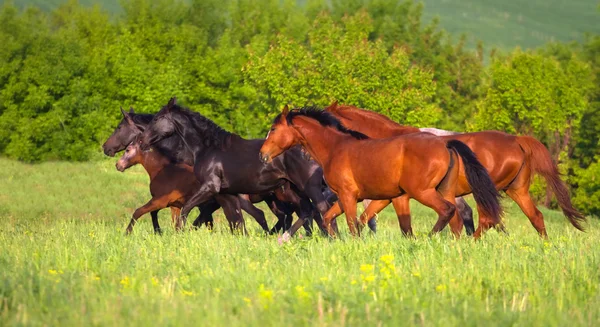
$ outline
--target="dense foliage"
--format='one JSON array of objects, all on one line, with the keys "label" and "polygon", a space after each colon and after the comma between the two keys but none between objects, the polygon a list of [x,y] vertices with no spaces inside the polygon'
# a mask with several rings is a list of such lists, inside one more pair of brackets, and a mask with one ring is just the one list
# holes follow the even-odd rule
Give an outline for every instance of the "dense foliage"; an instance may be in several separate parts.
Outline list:
[{"label": "dense foliage", "polygon": [[247,137],[263,136],[271,118],[285,103],[326,105],[334,100],[379,111],[404,124],[433,126],[462,131],[489,128],[536,136],[547,145],[566,173],[580,207],[591,213],[598,213],[599,182],[592,180],[598,168],[600,126],[600,36],[590,35],[581,43],[548,45],[539,49],[494,55],[486,67],[482,44],[470,51],[464,38],[452,39],[434,21],[426,25],[422,19],[422,6],[409,0],[333,0],[286,1],[272,0],[159,0],[127,0],[120,14],[112,14],[71,1],[48,13],[34,7],[20,11],[8,1],[0,10],[0,129],[0,154],[28,162],[51,160],[87,160],[94,154],[120,118],[119,107],[134,106],[138,111],[155,112],[174,94],[182,103],[208,116],[224,127]]}]

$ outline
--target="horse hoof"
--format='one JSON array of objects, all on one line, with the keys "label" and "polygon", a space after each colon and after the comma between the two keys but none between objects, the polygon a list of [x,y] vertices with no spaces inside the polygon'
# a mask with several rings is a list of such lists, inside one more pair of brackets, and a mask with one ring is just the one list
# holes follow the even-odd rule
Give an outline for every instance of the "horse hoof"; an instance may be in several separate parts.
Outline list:
[{"label": "horse hoof", "polygon": [[286,232],[281,235],[283,236],[278,237],[278,242],[281,246],[281,244],[289,242],[291,240],[291,236],[289,232],[286,231]]}]

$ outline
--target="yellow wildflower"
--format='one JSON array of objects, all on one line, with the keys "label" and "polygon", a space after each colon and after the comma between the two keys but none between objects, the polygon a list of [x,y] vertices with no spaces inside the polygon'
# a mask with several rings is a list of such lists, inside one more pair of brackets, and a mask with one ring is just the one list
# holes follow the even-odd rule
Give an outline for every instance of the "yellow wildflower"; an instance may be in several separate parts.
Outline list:
[{"label": "yellow wildflower", "polygon": [[445,284],[439,284],[441,285],[437,285],[435,289],[436,289],[436,291],[441,293],[445,291],[446,291],[447,287]]},{"label": "yellow wildflower", "polygon": [[128,276],[125,276],[120,282],[120,284],[124,287],[122,288],[126,288],[130,287],[130,284],[131,282]]},{"label": "yellow wildflower", "polygon": [[193,296],[194,294],[193,292],[184,290],[181,290],[181,293],[185,296]]},{"label": "yellow wildflower", "polygon": [[394,259],[394,256],[392,254],[388,254],[380,257],[380,261],[381,261],[387,265],[391,265]]}]

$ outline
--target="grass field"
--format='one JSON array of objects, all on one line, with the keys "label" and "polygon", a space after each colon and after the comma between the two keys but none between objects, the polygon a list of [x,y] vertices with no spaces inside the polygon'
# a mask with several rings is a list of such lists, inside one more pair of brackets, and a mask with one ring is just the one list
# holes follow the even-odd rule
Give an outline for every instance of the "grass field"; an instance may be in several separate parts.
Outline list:
[{"label": "grass field", "polygon": [[596,325],[600,322],[599,223],[592,220],[587,233],[578,232],[557,212],[544,210],[551,240],[543,242],[515,206],[506,202],[508,237],[492,230],[479,243],[467,238],[453,240],[447,232],[432,238],[425,236],[435,221],[433,212],[413,204],[414,227],[418,234],[415,240],[402,238],[394,217],[389,211],[379,217],[380,231],[375,237],[366,235],[359,239],[351,239],[343,225],[344,238],[332,241],[321,237],[295,239],[289,244],[279,245],[275,236],[262,236],[255,221],[246,220],[251,236],[230,236],[219,213],[215,232],[204,230],[175,233],[169,225],[167,212],[160,218],[166,233],[162,236],[153,235],[149,217],[143,217],[131,236],[125,238],[124,230],[134,209],[148,200],[147,175],[138,167],[121,174],[114,169],[114,159],[87,163],[48,163],[32,166],[0,158],[0,325],[230,325],[261,326],[268,325],[479,326],[484,325],[553,326]]},{"label": "grass field", "polygon": [[426,22],[437,15],[440,19],[441,26],[453,35],[467,34],[473,40],[482,40],[485,46],[493,46],[503,49],[511,49],[518,46],[522,48],[531,48],[540,46],[551,41],[563,41],[582,40],[585,32],[600,34],[600,19],[599,2],[592,0],[508,0],[504,1],[488,0],[423,0],[425,5],[424,16]]}]

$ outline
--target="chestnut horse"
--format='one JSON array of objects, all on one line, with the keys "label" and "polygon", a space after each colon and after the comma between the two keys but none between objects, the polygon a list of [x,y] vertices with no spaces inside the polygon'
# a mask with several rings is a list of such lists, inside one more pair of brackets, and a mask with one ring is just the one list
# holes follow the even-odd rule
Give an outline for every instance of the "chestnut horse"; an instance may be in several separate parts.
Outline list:
[{"label": "chestnut horse", "polygon": [[[276,117],[265,142],[260,149],[260,159],[266,164],[282,153],[298,144],[302,145],[323,168],[325,178],[332,191],[337,194],[339,201],[324,216],[324,223],[330,234],[335,236],[329,224],[334,216],[344,211],[352,236],[357,234],[356,204],[359,199],[390,199],[406,194],[436,211],[439,217],[431,233],[440,232],[456,213],[455,196],[470,193],[472,188],[482,220],[475,234],[478,238],[482,231],[500,224],[500,214],[499,195],[487,173],[467,146],[459,141],[446,142],[429,133],[421,133],[385,139],[369,139],[363,134],[346,128],[332,115],[327,112],[313,108],[302,108],[289,111],[287,105],[280,115]],[[461,190],[457,188],[457,178],[463,164],[469,181],[469,190]]]},{"label": "chestnut horse", "polygon": [[[497,131],[484,131],[482,132],[466,133],[441,136],[443,140],[458,140],[468,145],[473,151],[482,164],[487,170],[498,190],[503,190],[509,197],[515,201],[528,218],[541,237],[547,238],[547,234],[542,213],[538,210],[531,198],[529,192],[532,177],[537,173],[543,176],[554,192],[564,214],[574,227],[583,231],[581,222],[585,221],[585,216],[576,210],[572,205],[567,187],[561,179],[557,167],[544,145],[534,138],[527,136],[517,136]],[[346,105],[339,105],[335,102],[325,110],[333,115],[349,128],[365,134],[372,138],[385,138],[433,130],[400,125],[387,117],[375,112]],[[365,216],[370,216],[378,212],[388,205],[390,201],[377,201]],[[405,213],[401,216],[408,221],[403,223],[410,225],[408,199],[404,199],[404,207]],[[460,184],[468,183],[462,171],[458,179]]]}]

